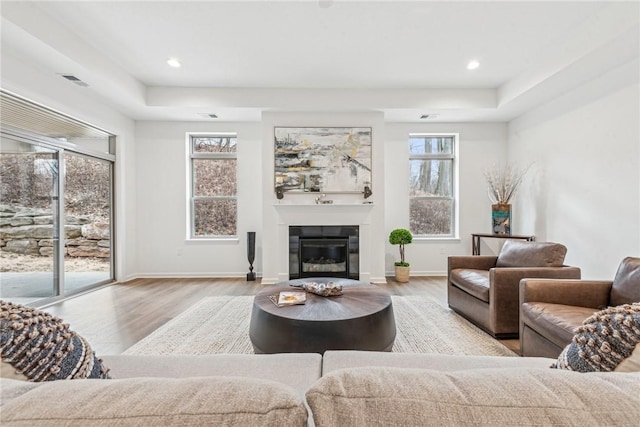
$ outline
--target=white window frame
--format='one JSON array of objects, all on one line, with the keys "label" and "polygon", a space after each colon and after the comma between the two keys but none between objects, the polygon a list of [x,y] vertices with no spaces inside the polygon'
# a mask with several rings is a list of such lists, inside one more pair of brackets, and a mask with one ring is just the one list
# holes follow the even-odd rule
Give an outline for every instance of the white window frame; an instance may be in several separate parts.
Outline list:
[{"label": "white window frame", "polygon": [[[410,165],[412,160],[453,160],[452,169],[452,197],[428,196],[413,196],[409,195],[409,207],[412,199],[424,199],[435,200],[439,199],[446,200],[451,200],[452,205],[450,222],[451,233],[439,235],[431,234],[418,234],[414,235],[414,239],[419,240],[446,240],[459,239],[459,166],[459,157],[458,153],[459,141],[459,133],[410,133],[407,142],[412,138],[422,138],[437,137],[435,138],[449,137],[453,138],[452,154],[413,154],[409,153],[409,159],[408,164]],[[407,222],[410,223],[410,217]]]},{"label": "white window frame", "polygon": [[[198,133],[186,132],[186,153],[187,189],[186,193],[187,197],[187,211],[186,240],[193,242],[220,241],[229,241],[238,242],[238,237],[237,233],[238,227],[238,196],[236,191],[235,196],[194,196],[194,174],[193,161],[199,159],[226,160],[235,158],[237,166],[237,151],[233,153],[195,153],[193,150],[193,138],[227,138],[231,137],[236,138],[237,144],[237,133],[233,132],[216,132]],[[199,236],[195,236],[195,200],[235,200],[236,204],[236,235],[221,235]],[[238,178],[238,170],[236,166],[236,174],[235,178],[237,184]]]}]

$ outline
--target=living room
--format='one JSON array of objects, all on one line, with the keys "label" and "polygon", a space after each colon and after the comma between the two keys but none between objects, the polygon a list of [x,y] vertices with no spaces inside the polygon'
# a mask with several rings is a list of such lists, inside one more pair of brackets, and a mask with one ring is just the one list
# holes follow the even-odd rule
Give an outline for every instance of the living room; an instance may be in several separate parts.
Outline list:
[{"label": "living room", "polygon": [[[471,255],[471,233],[491,233],[491,206],[484,173],[495,165],[510,164],[529,168],[512,206],[512,234],[534,236],[537,242],[558,242],[567,247],[565,265],[580,267],[582,279],[611,280],[625,256],[640,257],[640,89],[639,6],[637,2],[350,2],[340,0],[288,2],[2,2],[2,90],[89,124],[115,136],[112,241],[113,289],[105,299],[105,283],[53,310],[76,328],[88,330],[102,342],[97,348],[122,350],[206,296],[207,283],[228,288],[212,292],[251,295],[265,286],[289,279],[288,225],[358,224],[361,232],[359,278],[398,293],[425,288],[445,304],[448,257]],[[371,195],[327,193],[334,205],[317,205],[315,193],[287,192],[279,200],[274,183],[274,128],[371,128]],[[392,280],[398,247],[387,243],[390,230],[410,227],[409,135],[453,135],[456,139],[453,225],[450,236],[415,235],[405,254],[412,267],[409,285]],[[189,135],[237,135],[237,230],[232,237],[199,240],[190,236]],[[135,338],[108,336],[124,330],[120,324],[104,335],[91,308],[108,299],[114,326],[120,308],[130,325],[137,321],[131,312],[137,300],[163,294],[147,324],[137,327]],[[247,232],[256,232],[254,271],[258,282],[247,282]],[[499,254],[498,241],[484,240],[481,254]],[[183,65],[174,69],[165,62],[175,56]],[[61,78],[61,74],[78,77],[86,86]],[[472,59],[479,62],[477,69],[466,69]]]}]

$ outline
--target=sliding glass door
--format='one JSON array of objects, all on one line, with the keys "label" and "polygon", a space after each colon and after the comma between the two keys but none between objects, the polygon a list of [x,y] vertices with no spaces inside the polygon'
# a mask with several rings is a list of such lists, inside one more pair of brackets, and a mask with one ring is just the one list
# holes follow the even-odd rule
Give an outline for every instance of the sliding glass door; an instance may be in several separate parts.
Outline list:
[{"label": "sliding glass door", "polygon": [[114,155],[96,152],[92,155],[82,145],[35,136],[24,137],[19,133],[1,132],[0,149],[0,298],[21,304],[31,304],[65,296],[114,280],[114,256],[112,248],[112,199]]},{"label": "sliding glass door", "polygon": [[36,144],[28,143],[2,135],[0,142],[0,298],[20,303],[26,303],[58,295],[59,273],[60,267],[57,261],[59,253],[59,204],[58,206],[60,164],[59,151]]},{"label": "sliding glass door", "polygon": [[65,169],[64,190],[65,232],[68,236],[65,246],[65,291],[80,289],[94,283],[103,282],[111,278],[111,174],[111,162],[72,153],[65,152],[64,159]]}]

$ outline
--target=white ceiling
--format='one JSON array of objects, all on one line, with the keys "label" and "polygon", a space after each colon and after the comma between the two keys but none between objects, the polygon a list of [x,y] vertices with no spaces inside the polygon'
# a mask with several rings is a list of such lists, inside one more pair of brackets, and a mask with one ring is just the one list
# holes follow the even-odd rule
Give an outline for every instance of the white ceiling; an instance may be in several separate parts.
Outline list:
[{"label": "white ceiling", "polygon": [[[177,120],[203,120],[198,112],[214,112],[223,120],[259,120],[261,110],[314,110],[383,111],[388,121],[418,121],[421,114],[440,114],[436,121],[487,120],[507,120],[609,70],[638,59],[638,2],[530,2],[342,1],[156,1],[2,2],[2,52],[48,73],[72,73],[90,85],[84,90],[136,119]],[[165,61],[170,57],[179,58],[183,65],[178,69],[170,68]],[[468,71],[466,65],[471,58],[481,61],[478,70]]]}]

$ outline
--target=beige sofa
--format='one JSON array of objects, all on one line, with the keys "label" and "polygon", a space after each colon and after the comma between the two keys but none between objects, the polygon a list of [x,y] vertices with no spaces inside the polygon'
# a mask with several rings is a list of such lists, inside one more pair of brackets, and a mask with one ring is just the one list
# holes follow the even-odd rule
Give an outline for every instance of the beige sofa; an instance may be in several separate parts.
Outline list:
[{"label": "beige sofa", "polygon": [[113,380],[78,380],[35,383],[3,379],[1,384],[2,402],[0,423],[4,426],[54,426],[58,425],[99,426],[195,425],[260,426],[305,426],[308,422],[320,426],[338,426],[511,425],[516,419],[520,425],[634,425],[640,417],[640,373],[597,373],[585,374],[549,369],[554,359],[342,351],[327,351],[323,356],[316,354],[171,356],[129,356],[119,355],[103,357],[104,363],[111,368]]}]

